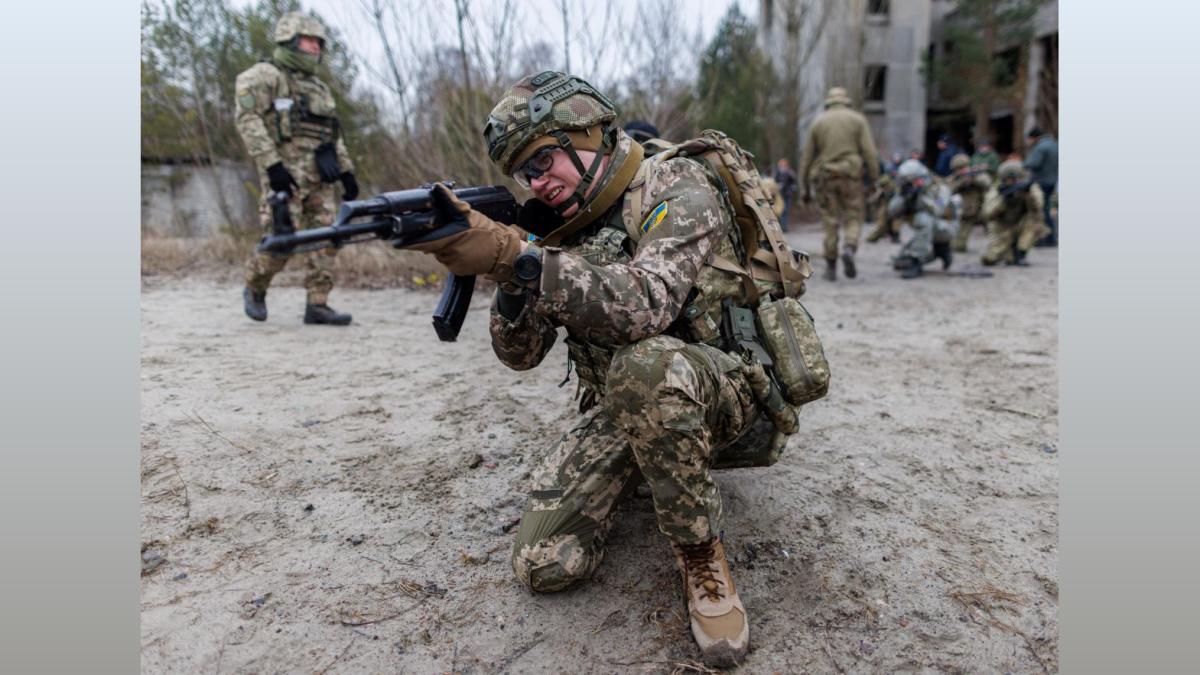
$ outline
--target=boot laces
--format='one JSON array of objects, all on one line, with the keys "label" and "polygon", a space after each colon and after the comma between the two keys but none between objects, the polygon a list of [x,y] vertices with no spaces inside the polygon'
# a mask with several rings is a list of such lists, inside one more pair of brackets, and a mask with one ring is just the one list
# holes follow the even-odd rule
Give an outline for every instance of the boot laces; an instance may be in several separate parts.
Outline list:
[{"label": "boot laces", "polygon": [[717,576],[719,572],[715,560],[715,548],[712,541],[700,544],[688,545],[679,544],[680,549],[683,553],[688,576],[694,587],[701,590],[701,596],[715,602],[720,600],[725,595],[720,588],[726,584]]}]

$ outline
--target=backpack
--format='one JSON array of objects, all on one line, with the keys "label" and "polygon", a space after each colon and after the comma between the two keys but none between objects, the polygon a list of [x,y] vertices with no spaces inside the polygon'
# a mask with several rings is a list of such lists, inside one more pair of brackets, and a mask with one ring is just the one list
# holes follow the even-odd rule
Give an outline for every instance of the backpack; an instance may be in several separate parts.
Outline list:
[{"label": "backpack", "polygon": [[[697,138],[671,145],[655,138],[647,152],[652,153],[648,161],[643,161],[630,186],[624,221],[628,235],[636,244],[643,234],[638,224],[642,223],[646,175],[658,162],[677,157],[689,157],[703,162],[718,175],[734,212],[736,235],[741,244],[738,261],[715,253],[707,264],[740,277],[751,308],[724,307],[722,335],[729,347],[754,356],[770,371],[787,404],[798,406],[825,396],[829,383],[830,371],[811,316],[799,301],[811,272],[807,254],[789,248],[751,155],[723,132],[707,129]],[[764,285],[772,289],[765,295],[761,289]]]}]

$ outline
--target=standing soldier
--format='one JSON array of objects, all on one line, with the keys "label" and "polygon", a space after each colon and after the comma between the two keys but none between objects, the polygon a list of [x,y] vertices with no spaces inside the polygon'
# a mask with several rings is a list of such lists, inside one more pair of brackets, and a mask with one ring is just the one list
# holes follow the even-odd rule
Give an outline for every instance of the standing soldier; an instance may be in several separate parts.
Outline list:
[{"label": "standing soldier", "polygon": [[835,87],[829,90],[825,103],[826,110],[818,117],[809,130],[800,169],[805,202],[811,201],[811,186],[815,184],[824,231],[824,256],[826,263],[825,280],[836,281],[836,265],[838,256],[839,226],[845,228],[841,255],[846,276],[853,279],[856,275],[854,259],[864,218],[865,198],[862,177],[865,168],[872,183],[879,179],[879,166],[875,147],[865,116],[849,107],[851,102],[845,88]]},{"label": "standing soldier", "polygon": [[789,161],[784,157],[777,160],[773,179],[784,201],[784,205],[780,218],[780,224],[783,231],[788,231],[790,218],[798,189],[798,182],[795,172],[791,169]]},{"label": "standing soldier", "polygon": [[[500,283],[490,317],[492,348],[503,363],[515,370],[533,369],[548,355],[561,329],[581,383],[581,418],[552,446],[537,470],[513,548],[512,566],[521,582],[535,592],[559,592],[590,576],[600,562],[618,503],[644,478],[652,493],[659,529],[671,543],[684,584],[691,629],[706,663],[727,667],[743,661],[749,642],[749,621],[733,582],[721,537],[721,495],[710,471],[720,450],[765,423],[768,450],[782,448],[783,434],[795,432],[795,408],[772,403],[761,362],[740,355],[720,339],[717,318],[741,314],[767,286],[782,294],[799,292],[808,268],[781,243],[773,246],[769,279],[757,267],[770,251],[741,236],[724,180],[708,160],[670,150],[645,158],[643,148],[616,125],[613,102],[582,79],[548,70],[512,84],[494,108],[483,131],[491,160],[535,195],[520,209],[520,224],[544,245],[533,245],[516,229],[482,216],[439,184],[431,193],[436,211],[466,227],[462,233],[411,247],[434,255],[456,275],[483,274]],[[764,217],[765,196],[742,193],[755,204],[753,218]],[[753,167],[744,161],[745,188],[754,191]],[[768,220],[767,237],[778,242],[776,224]]]},{"label": "standing soldier", "polygon": [[[295,11],[282,16],[275,27],[276,47],[270,60],[260,62],[243,72],[236,79],[237,130],[259,170],[263,198],[260,205],[260,219],[276,233],[326,226],[334,219],[338,202],[334,183],[341,182],[344,200],[352,200],[359,194],[353,166],[341,136],[333,95],[328,85],[315,75],[326,46],[326,32],[319,20]],[[304,282],[308,297],[303,321],[308,324],[347,325],[352,315],[334,311],[326,302],[332,288],[336,247],[304,254],[307,273]],[[266,292],[274,275],[284,268],[289,256],[256,252],[247,263],[243,304],[247,315],[258,322],[267,319]]]},{"label": "standing soldier", "polygon": [[1000,158],[994,150],[990,141],[985,138],[979,140],[977,146],[975,153],[971,156],[971,165],[984,165],[989,174],[994,174],[997,170],[1000,163]]},{"label": "standing soldier", "polygon": [[1026,254],[1036,241],[1050,232],[1043,220],[1043,193],[1037,184],[1029,180],[1020,160],[1008,160],[999,165],[997,179],[984,197],[983,216],[987,223],[988,246],[982,257],[982,264],[990,266],[1002,262],[1006,264],[1024,266]]},{"label": "standing soldier", "polygon": [[962,198],[962,216],[958,232],[954,241],[953,248],[955,252],[966,252],[971,231],[976,224],[985,225],[982,215],[983,198],[992,183],[985,164],[973,164],[966,154],[957,154],[951,161],[950,165],[953,172],[948,182],[952,192]]}]

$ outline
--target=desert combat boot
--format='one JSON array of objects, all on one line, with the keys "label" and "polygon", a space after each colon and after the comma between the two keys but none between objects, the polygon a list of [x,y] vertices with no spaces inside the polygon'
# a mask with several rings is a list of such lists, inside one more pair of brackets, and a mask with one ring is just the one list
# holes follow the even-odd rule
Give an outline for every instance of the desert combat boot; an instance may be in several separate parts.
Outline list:
[{"label": "desert combat boot", "polygon": [[738,596],[730,573],[723,546],[719,538],[709,542],[692,545],[672,544],[683,579],[692,633],[701,651],[705,664],[711,667],[731,667],[742,662],[747,652],[749,640],[749,628],[744,607]]}]

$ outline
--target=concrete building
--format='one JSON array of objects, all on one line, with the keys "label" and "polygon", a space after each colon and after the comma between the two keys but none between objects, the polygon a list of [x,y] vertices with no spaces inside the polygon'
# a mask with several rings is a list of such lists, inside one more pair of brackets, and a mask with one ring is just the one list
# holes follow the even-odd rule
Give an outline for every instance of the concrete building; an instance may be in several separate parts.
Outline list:
[{"label": "concrete building", "polygon": [[[868,119],[881,154],[905,153],[912,148],[921,148],[931,160],[937,137],[946,132],[963,146],[972,142],[975,122],[969,102],[930,90],[932,81],[927,72],[930,63],[953,58],[953,48],[942,37],[958,21],[957,0],[759,0],[759,42],[784,82],[793,88],[799,101],[796,117],[800,142],[820,109],[827,89],[843,85]],[[1035,124],[1057,132],[1057,1],[1051,1],[1040,9],[1034,22],[1034,39],[1023,46],[1002,41],[998,51],[1005,59],[1015,54],[1020,64],[1020,100],[991,102],[990,128],[998,149],[1004,151],[1017,147],[1012,141]]]},{"label": "concrete building", "polygon": [[[921,68],[931,25],[931,0],[760,0],[759,14],[760,44],[786,82],[797,82],[804,101],[799,118],[800,139],[821,109],[825,93],[832,86],[843,86],[871,124],[872,132],[881,153],[903,152],[920,146],[925,136],[926,85]],[[797,70],[797,60],[804,61]]]},{"label": "concrete building", "polygon": [[[1058,96],[1058,0],[1049,0],[1038,9],[1032,21],[1032,34],[1024,41],[1002,33],[997,36],[994,55],[1001,64],[1012,64],[995,77],[1008,77],[1010,85],[1005,93],[987,102],[987,135],[999,153],[1023,152],[1025,133],[1036,125],[1056,135],[1058,126],[1057,102]],[[927,116],[928,128],[927,143],[931,145],[939,134],[948,134],[961,145],[973,146],[980,135],[977,102],[952,91],[942,91],[934,85],[930,92]],[[981,27],[970,25],[959,13],[956,0],[934,0],[930,33],[929,58],[935,62],[947,62],[955,59],[955,45],[948,34],[953,27],[981,32]]]}]

